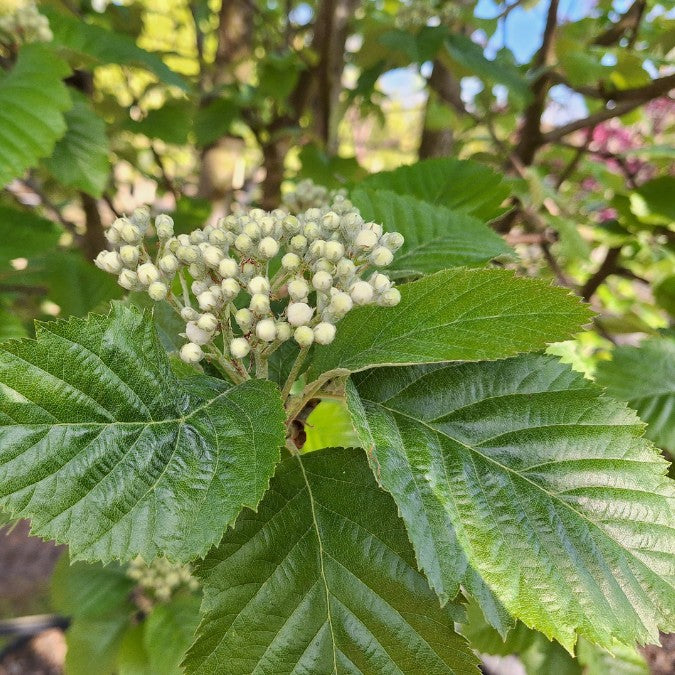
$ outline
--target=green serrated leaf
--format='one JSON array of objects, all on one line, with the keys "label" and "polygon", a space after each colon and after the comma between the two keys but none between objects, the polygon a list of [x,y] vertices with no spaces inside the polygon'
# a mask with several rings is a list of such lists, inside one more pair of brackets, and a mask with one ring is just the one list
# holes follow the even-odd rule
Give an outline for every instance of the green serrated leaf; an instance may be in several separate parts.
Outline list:
[{"label": "green serrated leaf", "polygon": [[544,348],[547,343],[565,340],[578,330],[590,317],[589,311],[565,290],[540,281],[515,277],[513,273],[505,270],[472,270],[456,269],[442,271],[412,283],[400,286],[402,301],[394,308],[367,306],[354,309],[340,323],[335,340],[330,346],[317,346],[308,373],[308,382],[330,370],[357,371],[376,365],[426,363],[444,361],[495,359]]},{"label": "green serrated leaf", "polygon": [[51,153],[57,140],[67,131],[63,112],[70,108],[71,102],[66,86],[62,80],[71,72],[68,65],[49,48],[41,44],[36,43],[22,46],[15,66],[0,79],[0,188]]},{"label": "green serrated leaf", "polygon": [[205,554],[245,505],[254,508],[266,490],[284,441],[284,413],[277,387],[269,381],[252,381],[230,388],[223,381],[204,376],[180,379],[171,369],[165,352],[161,348],[150,316],[116,303],[109,314],[36,325],[37,339],[4,342],[0,355],[0,506],[32,520],[33,533],[68,544],[74,559],[128,559],[140,554],[147,562],[160,554],[181,562]]},{"label": "green serrated leaf", "polygon": [[480,219],[489,220],[504,212],[499,206],[509,195],[510,189],[504,181],[504,177],[483,164],[469,160],[458,160],[451,158],[435,158],[425,160],[393,170],[370,175],[358,184],[361,188],[390,190],[402,195],[410,195],[427,202],[470,214]]},{"label": "green serrated leaf", "polygon": [[108,157],[108,142],[105,131],[105,122],[94,113],[89,104],[83,97],[77,96],[73,106],[65,115],[67,129],[65,134],[57,143],[51,155],[44,164],[57,181],[63,185],[77,188],[97,198],[101,195],[106,186],[111,167]]},{"label": "green serrated leaf", "polygon": [[599,361],[596,375],[598,383],[607,388],[610,395],[625,401],[638,412],[641,419],[648,424],[646,435],[661,447],[670,450],[675,448],[675,338],[667,337],[656,337],[644,341],[639,347],[627,346],[619,346],[614,350],[612,361]]},{"label": "green serrated leaf", "polygon": [[440,591],[457,583],[457,573],[447,555],[458,540],[470,562],[512,615],[572,650],[578,634],[610,650],[617,640],[626,644],[658,641],[658,627],[668,630],[675,626],[675,536],[669,502],[674,493],[665,474],[667,464],[648,442],[641,439],[643,425],[625,405],[605,397],[600,389],[551,357],[528,355],[502,361],[370,371],[353,377],[349,398],[356,425],[380,483],[392,494],[407,525],[421,566],[434,588]]},{"label": "green serrated leaf", "polygon": [[202,563],[199,573],[205,584],[201,626],[185,663],[188,673],[242,674],[255,672],[288,673],[476,673],[476,659],[466,643],[454,632],[454,622],[462,615],[458,604],[441,608],[422,575],[417,570],[410,545],[391,498],[377,488],[362,451],[333,449],[283,461],[257,513],[243,512],[234,528]]},{"label": "green serrated leaf", "polygon": [[387,272],[392,277],[417,276],[459,266],[476,267],[481,266],[497,256],[514,253],[501,237],[478,219],[463,212],[455,212],[440,206],[427,203],[408,195],[402,196],[388,190],[368,190],[358,189],[351,193],[351,200],[360,211],[364,219],[383,224],[387,231],[397,231],[405,237],[404,245],[397,253]]},{"label": "green serrated leaf", "polygon": [[183,78],[164,63],[159,55],[145,50],[138,46],[132,38],[118,32],[111,32],[102,27],[87,23],[76,17],[54,9],[45,7],[40,10],[48,17],[53,36],[53,44],[67,49],[92,61],[94,65],[112,63],[142,67],[153,73],[163,82],[187,90],[188,86]]}]

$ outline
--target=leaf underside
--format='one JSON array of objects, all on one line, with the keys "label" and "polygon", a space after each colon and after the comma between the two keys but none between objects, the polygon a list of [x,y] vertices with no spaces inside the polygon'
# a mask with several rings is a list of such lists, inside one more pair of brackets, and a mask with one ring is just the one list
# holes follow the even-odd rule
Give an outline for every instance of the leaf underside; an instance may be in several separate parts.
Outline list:
[{"label": "leaf underside", "polygon": [[476,660],[466,642],[454,632],[454,622],[464,615],[459,606],[451,604],[442,609],[423,576],[417,570],[408,539],[391,497],[377,487],[361,450],[330,449],[299,458],[288,458],[282,464],[257,512],[243,511],[236,525],[200,565],[199,575],[204,583],[203,619],[185,663],[188,673],[246,674],[251,673],[476,673]]},{"label": "leaf underside", "polygon": [[140,554],[147,562],[160,554],[180,561],[204,555],[244,506],[255,507],[267,488],[284,441],[284,413],[277,387],[269,381],[252,381],[230,388],[223,382],[203,375],[180,379],[172,371],[166,354],[161,348],[149,314],[115,303],[109,315],[37,324],[37,339],[6,342],[0,352],[0,505],[16,515],[31,518],[34,534],[70,545],[72,559],[125,560]]},{"label": "leaf underside", "polygon": [[615,639],[626,644],[657,641],[659,629],[673,629],[675,605],[675,534],[670,506],[673,492],[665,475],[666,463],[643,436],[643,425],[625,405],[605,397],[600,389],[552,358],[529,355],[501,361],[373,370],[353,376],[348,392],[355,422],[380,484],[392,494],[407,525],[420,564],[434,588],[442,594],[460,581],[452,553],[458,541],[471,563],[511,614],[572,650],[577,633],[611,650]]}]

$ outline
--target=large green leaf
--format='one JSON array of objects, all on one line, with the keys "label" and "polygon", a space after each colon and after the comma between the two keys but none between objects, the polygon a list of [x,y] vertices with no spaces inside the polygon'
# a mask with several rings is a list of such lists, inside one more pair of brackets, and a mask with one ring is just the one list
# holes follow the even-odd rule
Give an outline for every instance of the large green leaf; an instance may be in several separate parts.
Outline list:
[{"label": "large green leaf", "polygon": [[400,287],[402,298],[400,304],[393,308],[370,306],[354,309],[340,322],[335,340],[331,345],[316,348],[308,376],[310,380],[322,373],[336,369],[344,372],[361,370],[374,365],[426,363],[444,361],[495,359],[544,348],[547,343],[565,340],[580,329],[590,316],[589,311],[565,290],[540,281],[515,277],[512,272],[501,270],[472,270],[456,269],[443,271]]},{"label": "large green leaf", "polygon": [[381,484],[392,493],[405,520],[421,566],[435,589],[453,588],[458,578],[449,554],[459,541],[469,560],[511,614],[572,650],[577,633],[611,650],[615,639],[627,644],[658,640],[658,628],[674,628],[675,533],[668,499],[674,494],[665,475],[666,463],[642,435],[643,425],[625,405],[604,396],[600,389],[551,357],[529,355],[502,361],[368,371],[352,377],[350,401],[359,432]]},{"label": "large green leaf", "polygon": [[106,185],[111,167],[108,158],[108,142],[105,131],[105,122],[96,115],[84,98],[80,96],[76,98],[74,105],[65,115],[67,126],[66,134],[57,143],[52,154],[44,163],[53,176],[63,185],[76,188],[96,197],[101,195]]},{"label": "large green leaf", "polygon": [[167,101],[159,108],[151,110],[141,121],[134,121],[130,119],[125,121],[123,128],[134,133],[142,134],[151,139],[159,139],[171,144],[182,145],[188,143],[188,134],[196,113],[194,103],[186,99],[172,99]]},{"label": "large green leaf", "polygon": [[33,212],[20,210],[6,206],[0,205],[0,255],[0,270],[8,265],[11,260],[18,258],[30,258],[41,255],[56,247],[62,233],[59,227],[53,222],[38,216]]},{"label": "large green leaf", "polygon": [[203,619],[186,661],[187,673],[385,673],[475,673],[475,658],[466,644],[453,630],[462,613],[456,604],[440,608],[424,577],[418,572],[408,539],[391,497],[377,487],[362,451],[333,449],[283,461],[257,513],[245,511],[217,549],[211,550],[198,572],[204,582]]},{"label": "large green leaf", "polygon": [[358,189],[350,195],[353,202],[359,209],[364,219],[382,223],[387,231],[398,231],[406,238],[403,247],[399,250],[387,271],[390,276],[414,276],[432,273],[449,268],[461,266],[474,267],[483,265],[495,257],[513,252],[500,236],[478,219],[463,212],[455,212],[443,207],[427,203],[408,195],[402,196],[388,190],[366,190]]},{"label": "large green leaf", "polygon": [[47,47],[38,43],[22,46],[17,62],[9,72],[0,74],[0,188],[27,169],[37,164],[38,160],[50,154],[56,142],[66,132],[66,122],[63,114],[72,104],[63,79],[71,72],[66,63]]},{"label": "large green leaf", "polygon": [[667,337],[657,337],[644,341],[639,347],[623,346],[615,348],[612,361],[599,362],[597,373],[597,382],[606,387],[612,396],[628,402],[638,413],[642,420],[648,424],[646,435],[658,445],[666,449],[675,449],[675,338]]},{"label": "large green leaf", "polygon": [[410,195],[427,202],[471,214],[478,218],[486,220],[493,218],[502,213],[501,204],[508,196],[510,191],[502,176],[486,166],[474,161],[448,158],[433,158],[425,160],[390,171],[373,174],[362,180],[358,187],[390,190],[403,195]]},{"label": "large green leaf", "polygon": [[222,381],[204,376],[179,379],[171,369],[165,352],[161,348],[150,316],[116,303],[108,317],[98,316],[36,325],[37,339],[5,342],[0,354],[0,506],[32,520],[33,533],[69,544],[73,558],[107,560],[141,555],[148,561],[161,554],[183,561],[206,553],[245,505],[254,508],[266,490],[284,440],[284,414],[277,387],[269,381],[252,381],[230,388]]},{"label": "large green leaf", "polygon": [[53,44],[67,49],[89,60],[95,65],[112,63],[142,67],[153,73],[161,80],[167,84],[187,89],[186,81],[166,65],[159,55],[145,50],[138,46],[132,38],[118,32],[111,32],[102,27],[86,23],[77,17],[54,9],[44,8],[43,13],[48,17],[53,36]]}]

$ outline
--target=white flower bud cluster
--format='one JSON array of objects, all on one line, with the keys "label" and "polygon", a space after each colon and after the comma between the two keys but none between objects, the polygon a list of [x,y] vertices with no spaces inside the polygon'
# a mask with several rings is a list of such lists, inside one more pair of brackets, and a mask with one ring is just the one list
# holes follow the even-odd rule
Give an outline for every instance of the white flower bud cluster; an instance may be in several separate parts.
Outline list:
[{"label": "white flower bud cluster", "polygon": [[305,179],[298,182],[294,189],[283,196],[283,203],[284,207],[294,214],[299,214],[311,208],[322,208],[330,205],[331,201],[336,197],[346,197],[346,192],[343,190],[332,191],[324,186],[316,184],[310,179]]},{"label": "white flower bud cluster", "polygon": [[198,591],[200,587],[199,581],[192,575],[190,566],[172,563],[164,558],[155,559],[148,566],[140,556],[129,562],[127,569],[127,576],[159,602],[168,602],[177,591],[184,588],[192,592]]},{"label": "white flower bud cluster", "polygon": [[54,38],[47,18],[39,12],[35,2],[23,0],[0,0],[0,44],[12,46],[35,42],[49,42]]},{"label": "white flower bud cluster", "polygon": [[[270,212],[256,209],[227,216],[218,222],[187,234],[174,235],[171,217],[159,214],[153,224],[160,242],[157,255],[151,260],[143,244],[143,238],[150,229],[149,211],[138,208],[130,218],[118,218],[105,234],[115,250],[101,252],[94,262],[102,269],[118,276],[119,284],[129,290],[145,290],[153,300],[169,299],[186,323],[185,334],[188,341],[180,350],[180,358],[187,363],[198,363],[206,356],[213,357],[216,336],[223,335],[223,359],[233,362],[247,357],[250,352],[267,356],[284,342],[293,339],[302,347],[331,344],[336,334],[336,324],[355,306],[373,304],[390,307],[399,303],[400,294],[386,274],[376,270],[390,264],[404,240],[398,232],[384,233],[381,225],[365,221],[347,198],[338,194],[330,206],[309,209],[296,217],[280,209]],[[184,288],[176,298],[170,291],[177,273]],[[270,277],[269,268],[278,270]]]}]

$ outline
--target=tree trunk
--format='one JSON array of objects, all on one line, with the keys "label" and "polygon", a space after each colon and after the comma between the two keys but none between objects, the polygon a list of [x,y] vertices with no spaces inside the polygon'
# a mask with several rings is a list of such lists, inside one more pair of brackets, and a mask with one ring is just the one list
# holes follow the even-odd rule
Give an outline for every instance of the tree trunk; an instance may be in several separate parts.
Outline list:
[{"label": "tree trunk", "polygon": [[439,129],[432,128],[428,123],[429,109],[433,102],[437,99],[451,106],[458,112],[462,114],[466,112],[461,96],[461,87],[459,82],[440,60],[434,60],[433,69],[428,81],[429,89],[429,95],[418,153],[420,159],[451,155],[454,143],[453,131],[450,127]]}]

